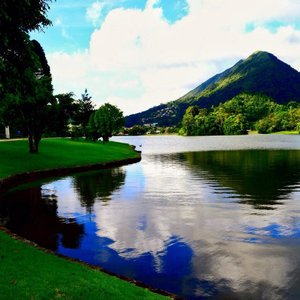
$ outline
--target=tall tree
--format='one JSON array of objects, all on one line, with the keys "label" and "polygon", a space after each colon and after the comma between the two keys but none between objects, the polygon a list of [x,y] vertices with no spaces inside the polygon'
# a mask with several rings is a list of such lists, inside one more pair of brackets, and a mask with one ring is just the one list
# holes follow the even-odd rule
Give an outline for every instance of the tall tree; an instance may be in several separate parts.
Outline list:
[{"label": "tall tree", "polygon": [[74,114],[75,123],[82,126],[84,133],[85,137],[87,134],[87,128],[90,116],[94,112],[95,108],[95,106],[93,103],[92,98],[88,93],[87,89],[86,88],[84,92],[81,96],[81,97],[82,98],[77,100],[77,111],[75,115]]},{"label": "tall tree", "polygon": [[186,109],[186,110],[182,120],[182,128],[181,133],[184,135],[192,135],[196,134],[194,132],[196,127],[195,118],[198,115],[199,111],[199,107],[197,106],[191,106]]},{"label": "tall tree", "polygon": [[74,95],[71,91],[70,93],[67,93],[55,95],[55,99],[56,99],[53,111],[53,122],[51,122],[50,126],[51,127],[46,129],[49,131],[55,133],[56,136],[65,136],[67,135],[68,125],[73,123],[73,119],[77,111],[78,106],[77,106],[75,98],[74,100]]},{"label": "tall tree", "polygon": [[[17,97],[11,101],[7,100],[8,105],[14,106],[22,121],[23,125],[26,129],[28,134],[29,150],[32,153],[38,153],[38,148],[42,135],[48,123],[52,113],[52,106],[54,103],[54,98],[52,94],[53,90],[51,80],[52,82],[49,65],[48,64],[43,49],[37,41],[32,41],[32,43],[28,45],[29,49],[28,48],[29,55],[27,68],[23,75],[24,75],[18,86],[17,94],[16,92]],[[33,52],[31,53],[31,48],[32,46]],[[27,63],[23,62],[24,66]]]},{"label": "tall tree", "polygon": [[106,103],[90,116],[89,124],[89,128],[92,135],[95,140],[98,137],[102,137],[104,142],[107,142],[112,135],[117,133],[124,125],[124,121],[123,112],[117,107],[108,103]]},{"label": "tall tree", "polygon": [[8,120],[7,116],[8,112],[23,120],[24,122],[23,126],[27,128],[28,132],[30,152],[37,153],[43,124],[47,118],[41,119],[41,115],[47,112],[52,92],[50,69],[47,65],[44,51],[38,42],[29,40],[29,32],[33,30],[41,30],[43,26],[51,25],[51,23],[47,16],[50,0],[2,0],[0,8],[0,95],[2,120]]},{"label": "tall tree", "polygon": [[2,99],[3,94],[12,87],[11,79],[21,71],[24,69],[23,67],[21,58],[23,53],[28,51],[27,50],[29,39],[29,32],[33,30],[41,30],[42,27],[50,25],[51,21],[47,17],[47,12],[49,8],[49,3],[52,0],[2,0],[0,7],[0,85],[0,99]]}]

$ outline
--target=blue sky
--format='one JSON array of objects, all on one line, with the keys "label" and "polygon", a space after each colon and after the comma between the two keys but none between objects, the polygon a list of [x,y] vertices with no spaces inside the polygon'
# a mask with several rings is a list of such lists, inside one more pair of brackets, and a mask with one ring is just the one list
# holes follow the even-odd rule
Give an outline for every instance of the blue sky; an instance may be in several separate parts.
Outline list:
[{"label": "blue sky", "polygon": [[[32,33],[32,38],[38,39],[44,47],[45,51],[49,52],[56,51],[62,51],[70,53],[88,48],[91,35],[96,28],[101,26],[109,12],[118,8],[144,10],[148,0],[110,0],[106,1],[82,0],[58,0],[52,3],[48,16],[54,25],[44,29],[44,33],[36,32]],[[188,3],[184,0],[160,0],[153,6],[162,8],[163,16],[168,23],[172,24],[183,17],[188,14]]]},{"label": "blue sky", "polygon": [[126,0],[57,0],[50,4],[49,17],[53,24],[42,32],[32,32],[31,37],[39,41],[45,50],[52,73],[55,93],[74,92],[78,98],[86,87],[97,105],[109,102],[118,106],[127,114],[138,112],[156,105],[176,99],[215,74],[231,66],[241,58],[245,58],[254,51],[263,50],[271,52],[300,71],[300,0],[294,0]]}]

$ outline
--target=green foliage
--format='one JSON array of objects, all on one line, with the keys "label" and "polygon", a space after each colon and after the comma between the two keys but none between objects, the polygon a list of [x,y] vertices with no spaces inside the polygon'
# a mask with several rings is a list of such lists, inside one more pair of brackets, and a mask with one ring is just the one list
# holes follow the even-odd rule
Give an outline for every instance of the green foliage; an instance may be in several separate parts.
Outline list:
[{"label": "green foliage", "polygon": [[[212,77],[182,97],[175,101],[160,105],[143,112],[126,117],[126,125],[130,127],[136,124],[157,123],[164,126],[177,125],[183,117],[186,110],[189,106],[196,106],[203,108],[212,109],[213,106],[217,106],[221,103],[226,103],[231,99],[243,93],[265,95],[280,104],[285,104],[291,101],[298,104],[300,101],[300,74],[299,72],[269,53],[260,51],[253,54],[245,60],[241,60],[231,67],[223,72]],[[258,120],[266,116],[266,111],[273,108],[266,103],[264,108],[264,98],[254,100],[260,102],[256,106],[250,104],[252,110],[247,117],[245,112],[237,111],[245,115],[251,127]]]},{"label": "green foliage", "polygon": [[297,127],[300,120],[300,105],[292,105],[286,104],[288,105],[276,105],[274,111],[264,118],[260,120],[256,123],[256,130],[260,133],[269,133],[281,131],[286,131],[297,130]]},{"label": "green foliage", "polygon": [[[73,122],[74,115],[76,114],[78,107],[74,98],[74,93],[65,93],[61,94],[55,95],[55,102],[53,105],[53,111],[51,119],[46,129],[47,129],[46,134],[49,134],[49,132],[53,132],[55,136],[68,136],[70,127],[69,127]],[[81,134],[80,136],[82,136],[82,132]]]},{"label": "green foliage", "polygon": [[112,135],[117,133],[121,130],[124,125],[124,119],[122,111],[117,107],[108,103],[105,103],[96,111],[90,116],[89,123],[89,131],[94,141],[95,140],[100,137],[102,137],[104,142],[107,142]]},{"label": "green foliage", "polygon": [[179,132],[179,134],[186,135],[213,135],[222,134],[221,129],[218,123],[220,120],[220,115],[216,115],[215,113],[210,113],[205,109],[200,109],[194,106],[187,109],[182,121],[182,127]]},{"label": "green foliage", "polygon": [[138,125],[136,125],[132,127],[127,130],[128,135],[136,136],[137,135],[143,135],[147,133],[145,132],[147,132],[149,128],[147,128],[144,126]]},{"label": "green foliage", "polygon": [[51,24],[46,15],[49,8],[49,1],[41,0],[2,0],[0,7],[0,83],[0,98],[1,104],[0,117],[7,126],[12,119],[19,124],[28,135],[30,153],[38,153],[38,147],[46,122],[49,117],[50,110],[49,105],[52,101],[52,89],[50,69],[47,63],[44,51],[37,41],[30,41],[29,32]]},{"label": "green foliage", "polygon": [[73,117],[75,125],[81,125],[82,129],[83,127],[84,135],[86,136],[88,135],[88,131],[87,126],[88,128],[89,119],[91,115],[95,110],[95,106],[91,100],[92,98],[88,93],[87,88],[81,96],[81,99],[76,100],[76,112]]},{"label": "green foliage", "polygon": [[271,98],[261,95],[241,94],[223,104],[222,103],[208,111],[203,109],[199,109],[196,115],[197,109],[193,106],[187,109],[182,122],[182,127],[179,133],[186,135],[212,135],[223,134],[227,135],[242,134],[247,134],[247,131],[255,129],[260,133],[270,133],[278,131],[283,131],[296,130],[298,124],[300,120],[300,105],[296,102],[291,102],[285,105],[276,104]]},{"label": "green foliage", "polygon": [[195,106],[190,106],[192,107],[188,107],[183,117],[182,122],[182,130],[185,136],[186,135],[191,135],[194,133],[195,127],[195,122],[194,120],[195,116],[193,113]]},{"label": "green foliage", "polygon": [[257,133],[265,134],[270,133],[274,131],[274,129],[270,121],[272,119],[269,116],[267,117],[262,119],[258,121],[256,125],[256,130],[259,132]]},{"label": "green foliage", "polygon": [[240,135],[247,134],[247,126],[246,117],[241,114],[236,114],[238,115],[231,115],[227,118],[225,120],[223,126],[223,131],[225,135]]},{"label": "green foliage", "polygon": [[[54,103],[54,99],[52,93],[52,80],[49,67],[43,50],[36,40],[34,43],[29,40],[27,46],[19,57],[18,63],[24,67],[15,78],[10,78],[10,82],[3,94],[2,117],[5,123],[10,125],[12,121],[20,126],[22,131],[27,132],[29,143],[29,151],[32,153],[37,153],[42,134],[47,125],[52,114],[52,106]],[[8,119],[8,117],[13,117],[12,119]]]}]

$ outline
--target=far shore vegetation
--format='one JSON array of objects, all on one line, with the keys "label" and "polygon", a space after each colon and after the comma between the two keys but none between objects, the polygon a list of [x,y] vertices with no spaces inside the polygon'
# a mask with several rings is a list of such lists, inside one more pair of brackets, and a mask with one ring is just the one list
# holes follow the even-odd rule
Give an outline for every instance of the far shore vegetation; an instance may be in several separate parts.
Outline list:
[{"label": "far shore vegetation", "polygon": [[165,134],[179,134],[185,136],[218,135],[241,135],[257,133],[266,134],[274,133],[291,134],[300,134],[300,103],[291,101],[286,104],[278,104],[270,97],[258,94],[251,94],[243,93],[224,103],[220,103],[218,106],[207,109],[194,105],[187,108],[181,121],[175,126],[169,126],[167,127],[161,126],[157,123],[135,125],[129,128],[125,128],[122,133],[126,135]]},{"label": "far shore vegetation", "polygon": [[288,132],[300,132],[300,103],[296,102],[290,102],[286,104],[278,104],[271,98],[263,95],[241,94],[228,101],[210,109],[202,109],[196,106],[192,106],[188,107],[184,115],[179,133],[183,135],[233,135],[248,134],[249,130],[264,134],[279,132],[287,133]]}]

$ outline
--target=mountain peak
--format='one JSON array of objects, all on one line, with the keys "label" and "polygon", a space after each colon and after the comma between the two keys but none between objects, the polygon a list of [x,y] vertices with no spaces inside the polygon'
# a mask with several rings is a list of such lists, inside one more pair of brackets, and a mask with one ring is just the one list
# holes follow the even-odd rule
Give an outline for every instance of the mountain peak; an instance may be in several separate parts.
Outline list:
[{"label": "mountain peak", "polygon": [[271,53],[264,51],[257,51],[253,53],[244,61],[247,61],[251,60],[260,61],[275,60],[279,61],[279,60],[276,56]]},{"label": "mountain peak", "polygon": [[256,51],[247,58],[238,62],[232,67],[219,74],[212,77],[179,99],[165,104],[158,108],[153,108],[147,111],[127,117],[125,122],[130,126],[135,124],[152,123],[157,123],[161,125],[175,125],[182,117],[186,108],[191,105],[197,105],[203,108],[209,108],[225,102],[242,93],[262,94],[270,97],[279,103],[286,103],[290,101],[300,102],[300,73],[296,70],[270,53],[265,51]]},{"label": "mountain peak", "polygon": [[249,58],[252,57],[257,57],[261,56],[260,57],[264,56],[265,57],[270,56],[275,57],[273,54],[266,51],[263,51],[259,50],[254,52],[249,56]]}]

